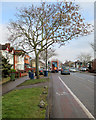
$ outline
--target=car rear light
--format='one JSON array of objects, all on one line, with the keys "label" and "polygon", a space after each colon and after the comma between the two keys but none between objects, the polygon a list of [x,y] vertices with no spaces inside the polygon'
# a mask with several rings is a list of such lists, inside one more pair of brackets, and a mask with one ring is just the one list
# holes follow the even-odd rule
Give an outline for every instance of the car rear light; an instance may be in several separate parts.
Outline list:
[{"label": "car rear light", "polygon": [[43,72],[42,69],[41,72]]}]

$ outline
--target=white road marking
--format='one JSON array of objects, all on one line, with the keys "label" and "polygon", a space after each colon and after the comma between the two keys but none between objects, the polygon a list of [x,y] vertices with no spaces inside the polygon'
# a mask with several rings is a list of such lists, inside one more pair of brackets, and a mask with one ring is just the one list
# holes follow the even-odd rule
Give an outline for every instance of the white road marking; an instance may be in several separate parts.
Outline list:
[{"label": "white road marking", "polygon": [[60,96],[61,95],[67,95],[69,93],[63,92],[60,93],[56,92],[56,94]]},{"label": "white road marking", "polygon": [[60,95],[57,91],[56,94],[60,96]]},{"label": "white road marking", "polygon": [[93,116],[83,104],[76,96],[70,89],[69,87],[68,89],[68,87],[60,77],[59,75],[58,77],[63,84],[74,98],[78,103],[83,110],[86,114],[88,117],[89,118],[91,118],[95,120],[94,116]]}]

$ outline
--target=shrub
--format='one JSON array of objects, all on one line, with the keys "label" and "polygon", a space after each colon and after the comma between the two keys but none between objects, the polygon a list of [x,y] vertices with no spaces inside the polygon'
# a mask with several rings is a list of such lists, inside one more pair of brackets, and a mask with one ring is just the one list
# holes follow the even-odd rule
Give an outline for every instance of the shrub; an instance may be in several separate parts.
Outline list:
[{"label": "shrub", "polygon": [[16,72],[16,70],[15,69],[11,69],[10,72]]},{"label": "shrub", "polygon": [[2,56],[2,60],[1,67],[0,67],[2,71],[2,77],[7,78],[5,77],[9,76],[10,68],[11,70],[12,65],[10,65],[8,60]]}]

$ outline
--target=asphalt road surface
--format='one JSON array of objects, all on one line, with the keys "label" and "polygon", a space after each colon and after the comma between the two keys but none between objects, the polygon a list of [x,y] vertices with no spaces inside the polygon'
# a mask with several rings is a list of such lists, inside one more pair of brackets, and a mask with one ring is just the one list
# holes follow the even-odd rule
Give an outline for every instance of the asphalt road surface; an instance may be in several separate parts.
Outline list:
[{"label": "asphalt road surface", "polygon": [[62,75],[59,73],[51,73],[51,87],[52,87],[51,91],[52,97],[51,107],[50,118],[94,118],[94,83],[94,76],[88,74],[78,73],[72,73],[69,75]]}]

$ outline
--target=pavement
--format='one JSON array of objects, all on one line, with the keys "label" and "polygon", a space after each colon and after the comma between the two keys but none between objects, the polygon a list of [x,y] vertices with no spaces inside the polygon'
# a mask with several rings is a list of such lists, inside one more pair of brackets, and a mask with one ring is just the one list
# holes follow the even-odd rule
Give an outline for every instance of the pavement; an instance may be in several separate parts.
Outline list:
[{"label": "pavement", "polygon": [[[0,88],[2,88],[1,92],[2,90],[2,95],[7,93],[14,89],[19,89],[30,88],[40,86],[44,85],[42,86],[47,85],[49,84],[47,83],[43,83],[32,85],[24,86],[16,87],[25,81],[31,78],[28,77],[30,76],[26,76],[16,79],[14,80],[16,81],[11,81],[4,84],[3,84]],[[47,78],[49,77],[40,76],[40,78]]]},{"label": "pavement", "polygon": [[25,76],[20,78],[19,78],[14,81],[11,81],[2,85],[2,95],[6,93],[7,93],[12,90],[17,86],[25,81],[29,79],[29,76]]},{"label": "pavement", "polygon": [[39,83],[31,85],[22,86],[18,86],[14,89],[20,89],[31,88],[44,86],[48,86],[49,82],[44,82],[46,83]]}]

